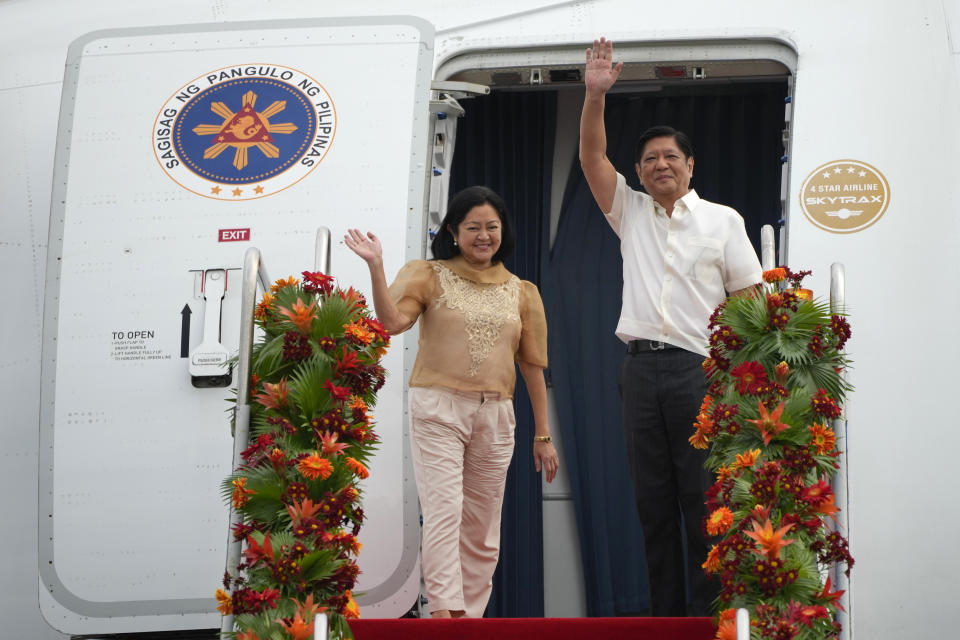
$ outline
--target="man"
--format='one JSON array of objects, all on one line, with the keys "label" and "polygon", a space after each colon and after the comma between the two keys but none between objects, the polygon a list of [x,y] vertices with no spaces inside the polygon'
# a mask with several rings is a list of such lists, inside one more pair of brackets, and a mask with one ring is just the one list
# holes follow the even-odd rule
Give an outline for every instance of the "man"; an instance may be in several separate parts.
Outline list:
[{"label": "man", "polygon": [[[669,127],[655,127],[643,133],[637,143],[635,170],[646,193],[631,190],[606,156],[606,139],[603,116],[606,93],[619,77],[623,63],[612,65],[612,43],[602,38],[586,51],[585,94],[580,133],[580,161],[593,196],[621,241],[624,283],[621,315],[615,334],[629,346],[620,374],[625,436],[639,517],[644,531],[653,616],[708,615],[717,589],[700,568],[709,550],[703,531],[704,493],[713,480],[703,466],[707,452],[695,449],[687,442],[707,386],[701,363],[707,353],[709,315],[728,293],[737,294],[761,281],[761,267],[745,231],[743,220],[735,210],[703,200],[689,186],[695,162],[689,138]],[[686,538],[686,555],[682,544],[681,521]]]}]

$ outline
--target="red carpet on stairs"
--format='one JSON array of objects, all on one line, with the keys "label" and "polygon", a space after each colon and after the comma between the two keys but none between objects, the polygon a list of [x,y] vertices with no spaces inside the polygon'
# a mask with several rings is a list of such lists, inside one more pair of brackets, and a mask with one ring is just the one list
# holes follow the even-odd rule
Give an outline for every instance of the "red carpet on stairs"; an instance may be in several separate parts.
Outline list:
[{"label": "red carpet on stairs", "polygon": [[517,618],[513,619],[382,619],[364,619],[351,621],[350,626],[357,640],[528,640],[532,639],[561,640],[603,639],[612,640],[621,638],[635,640],[713,640],[715,632],[711,618]]}]

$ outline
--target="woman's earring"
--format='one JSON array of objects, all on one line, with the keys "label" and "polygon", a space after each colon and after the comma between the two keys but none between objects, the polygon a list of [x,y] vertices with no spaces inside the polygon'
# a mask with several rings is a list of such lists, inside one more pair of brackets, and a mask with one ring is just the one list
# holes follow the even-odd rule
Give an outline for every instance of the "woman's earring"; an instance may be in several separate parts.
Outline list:
[{"label": "woman's earring", "polygon": [[458,246],[457,240],[454,237],[453,242],[453,246]]}]

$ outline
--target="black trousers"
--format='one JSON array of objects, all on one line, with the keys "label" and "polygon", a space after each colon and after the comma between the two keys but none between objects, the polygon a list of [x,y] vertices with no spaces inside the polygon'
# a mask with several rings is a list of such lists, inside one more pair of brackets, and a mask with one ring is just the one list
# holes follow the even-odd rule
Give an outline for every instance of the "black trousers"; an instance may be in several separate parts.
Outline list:
[{"label": "black trousers", "polygon": [[[637,506],[645,541],[651,599],[651,613],[655,616],[710,616],[710,604],[720,591],[717,582],[708,578],[701,567],[706,558],[709,548],[703,524],[706,513],[704,493],[712,483],[711,474],[703,467],[707,452],[693,448],[688,441],[708,384],[701,367],[704,356],[677,348],[627,354],[621,368],[619,384],[622,401],[625,439]],[[685,534],[686,545],[684,549],[682,530]]]}]

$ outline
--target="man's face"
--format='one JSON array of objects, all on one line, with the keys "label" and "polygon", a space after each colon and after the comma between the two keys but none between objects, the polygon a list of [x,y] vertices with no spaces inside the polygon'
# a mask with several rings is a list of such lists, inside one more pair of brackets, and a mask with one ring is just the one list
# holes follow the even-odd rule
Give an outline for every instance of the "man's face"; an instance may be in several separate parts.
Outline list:
[{"label": "man's face", "polygon": [[651,139],[646,144],[636,169],[641,184],[650,195],[662,205],[670,209],[676,200],[687,194],[693,173],[694,159],[685,157],[673,136],[664,136]]}]

